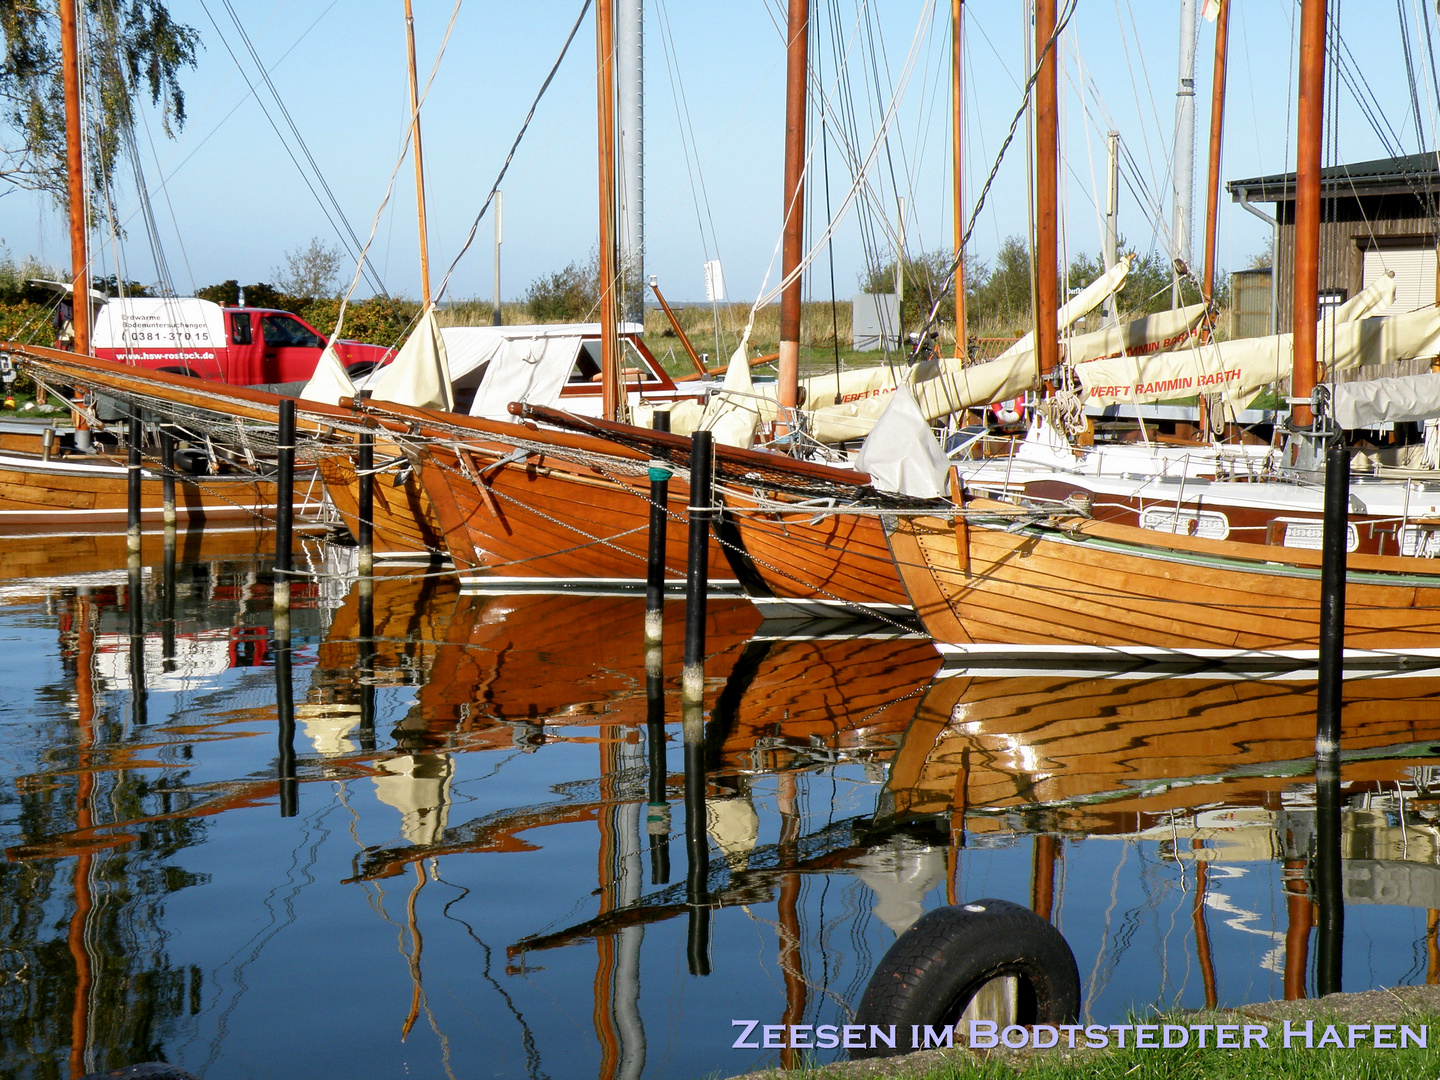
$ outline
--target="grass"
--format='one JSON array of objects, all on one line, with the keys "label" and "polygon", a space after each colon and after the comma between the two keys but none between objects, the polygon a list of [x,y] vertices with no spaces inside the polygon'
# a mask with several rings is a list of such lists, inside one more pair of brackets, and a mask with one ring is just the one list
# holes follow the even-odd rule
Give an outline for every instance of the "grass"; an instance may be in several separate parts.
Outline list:
[{"label": "grass", "polygon": [[[1416,1029],[1427,1024],[1431,1048],[1376,1049],[1364,1044],[1353,1049],[1305,1048],[1299,1039],[1291,1050],[1283,1048],[1283,1024],[1267,1017],[1229,1014],[1221,1022],[1257,1023],[1268,1020],[1270,1048],[1232,1049],[1190,1046],[1178,1049],[1113,1048],[1095,1051],[1068,1051],[1050,1052],[927,1051],[898,1058],[806,1066],[800,1073],[822,1080],[1255,1080],[1411,1080],[1436,1076],[1440,1035],[1440,1013],[1398,1007],[1373,1015],[1332,1015],[1321,1010],[1333,1000],[1305,1003],[1320,1009],[1300,1015],[1284,1014],[1298,1025],[1313,1018],[1316,1042],[1321,1038],[1326,1024],[1334,1024],[1343,1041],[1349,1022],[1405,1023]],[[1146,1017],[1142,1022],[1186,1024],[1212,1020],[1214,1014],[1185,1013]],[[767,1075],[795,1078],[795,1071]]]}]

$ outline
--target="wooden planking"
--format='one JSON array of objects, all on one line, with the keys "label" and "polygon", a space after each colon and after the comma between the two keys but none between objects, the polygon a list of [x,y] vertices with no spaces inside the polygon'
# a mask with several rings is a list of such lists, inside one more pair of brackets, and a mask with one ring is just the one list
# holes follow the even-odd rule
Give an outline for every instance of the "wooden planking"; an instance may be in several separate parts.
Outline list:
[{"label": "wooden planking", "polygon": [[[378,474],[373,485],[373,503],[372,540],[374,552],[379,556],[414,554],[437,556],[445,553],[443,533],[434,509],[418,477],[412,473],[400,487],[394,487],[390,474]],[[322,458],[316,463],[327,493],[353,536],[358,536],[359,510],[359,484],[354,460],[349,456],[335,455]],[[377,456],[398,452],[398,448],[377,446]]]},{"label": "wooden planking", "polygon": [[776,598],[839,600],[861,605],[870,604],[909,606],[909,599],[896,571],[878,515],[831,513],[816,518],[815,512],[775,513],[762,510],[739,494],[727,493],[726,501],[744,545],[764,583]]},{"label": "wooden planking", "polygon": [[[897,523],[892,543],[898,567],[931,634],[949,643],[1135,645],[1177,649],[1313,649],[1318,629],[1319,580],[1311,567],[1289,575],[1282,566],[1234,557],[1248,545],[1166,537],[1158,544],[1142,529],[1080,521],[1079,531],[1118,542],[1109,546],[1071,542],[1058,530],[1008,532],[973,522],[969,531],[971,575],[961,573],[949,523],[939,519],[914,519]],[[1440,590],[1398,580],[1390,583],[1353,579],[1347,589],[1347,647],[1392,649],[1440,646]],[[1354,560],[1371,573],[1379,567],[1418,573],[1428,567],[1414,559],[1369,556]],[[1231,562],[1206,562],[1189,555],[1217,556],[1223,553]],[[1155,556],[1182,546],[1190,551],[1167,559]],[[1312,563],[1314,553],[1304,553],[1294,562]],[[1265,554],[1288,557],[1289,552],[1269,548]]]},{"label": "wooden planking", "polygon": [[[128,510],[128,481],[124,472],[115,470],[113,462],[105,461],[91,472],[83,469],[49,470],[37,458],[33,464],[11,459],[0,460],[0,520],[8,524],[64,525],[89,521],[125,521]],[[273,518],[276,490],[274,482],[239,476],[222,475],[176,479],[176,514],[183,520],[197,521],[258,517]],[[150,522],[163,517],[163,481],[157,477],[142,478],[142,518]],[[302,478],[296,485],[296,509],[305,513],[320,509]]]},{"label": "wooden planking", "polygon": [[[648,481],[641,478],[610,476],[589,467],[555,459],[497,464],[512,448],[477,446],[462,451],[432,443],[420,456],[420,475],[459,570],[486,570],[501,576],[579,580],[601,578],[643,580],[647,573],[649,516]],[[667,531],[666,577],[672,580],[685,577],[688,542],[686,515],[689,487],[676,478],[669,485],[670,520]],[[708,555],[712,581],[732,578],[723,553],[712,535]]]}]

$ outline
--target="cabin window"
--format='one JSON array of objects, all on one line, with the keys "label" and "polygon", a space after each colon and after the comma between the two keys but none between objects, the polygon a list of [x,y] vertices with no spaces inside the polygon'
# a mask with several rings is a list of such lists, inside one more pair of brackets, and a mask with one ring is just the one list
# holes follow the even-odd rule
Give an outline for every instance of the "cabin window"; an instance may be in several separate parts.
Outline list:
[{"label": "cabin window", "polygon": [[601,345],[598,340],[582,342],[577,357],[576,362],[568,381],[572,384],[589,384],[601,374]]},{"label": "cabin window", "polygon": [[261,317],[264,341],[267,346],[281,347],[323,348],[324,341],[297,319],[284,315],[266,315]]},{"label": "cabin window", "polygon": [[238,345],[250,345],[253,341],[251,316],[247,313],[232,313],[230,317],[231,327],[231,343]]}]

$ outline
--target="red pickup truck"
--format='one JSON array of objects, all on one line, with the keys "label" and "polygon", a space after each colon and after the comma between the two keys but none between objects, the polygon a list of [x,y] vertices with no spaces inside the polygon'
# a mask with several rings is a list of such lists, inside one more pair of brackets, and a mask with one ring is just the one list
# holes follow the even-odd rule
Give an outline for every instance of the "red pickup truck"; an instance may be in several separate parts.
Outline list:
[{"label": "red pickup truck", "polygon": [[[282,310],[226,307],[198,298],[127,298],[107,300],[96,316],[91,346],[96,355],[105,359],[242,386],[269,385],[302,382],[311,378],[327,338],[295,315]],[[336,352],[352,377],[359,377],[390,359],[393,349],[344,340],[336,342]]]}]

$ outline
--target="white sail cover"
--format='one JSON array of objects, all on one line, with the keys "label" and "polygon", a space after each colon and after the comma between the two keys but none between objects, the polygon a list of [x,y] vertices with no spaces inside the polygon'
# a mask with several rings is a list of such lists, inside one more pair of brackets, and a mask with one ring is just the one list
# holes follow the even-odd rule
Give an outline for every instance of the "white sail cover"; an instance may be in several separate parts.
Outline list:
[{"label": "white sail cover", "polygon": [[[929,421],[969,408],[1017,397],[1035,386],[1037,373],[1033,351],[1033,333],[1020,338],[996,360],[972,365],[959,358],[933,359],[917,365],[900,378],[886,365],[840,374],[841,383],[832,375],[806,380],[806,406],[811,412],[811,435],[819,441],[833,443],[867,436],[888,404],[901,378],[909,384],[921,414]],[[1061,308],[1056,318],[1062,332],[1123,286],[1131,261],[1124,257]]]},{"label": "white sail cover", "polygon": [[379,369],[375,376],[367,382],[374,400],[410,406],[452,410],[454,403],[451,379],[445,344],[440,332],[433,305],[428,308],[392,363]]},{"label": "white sail cover", "polygon": [[739,345],[730,359],[721,390],[708,401],[699,426],[712,432],[716,441],[728,445],[744,448],[751,447],[760,419],[747,354],[748,335]]},{"label": "white sail cover", "polygon": [[[1290,376],[1293,364],[1293,334],[1282,334],[1199,345],[1164,355],[1110,357],[1075,365],[1074,369],[1087,404],[1147,403],[1193,397],[1200,394],[1223,393],[1234,410],[1242,408],[1263,388]],[[1319,348],[1332,373],[1360,366],[1435,354],[1440,351],[1440,314],[1435,307],[1391,317],[1364,318],[1367,312],[1388,303],[1394,292],[1393,276],[1385,276],[1319,322]]]},{"label": "white sail cover", "polygon": [[917,498],[937,498],[943,495],[949,463],[927,419],[921,412],[909,387],[904,385],[888,398],[888,404],[864,442],[856,459],[856,467],[870,475],[872,487]]},{"label": "white sail cover", "polygon": [[339,405],[342,397],[354,398],[356,389],[331,343],[327,342],[313,374],[298,396],[302,399],[334,406]]},{"label": "white sail cover", "polygon": [[1344,429],[1372,428],[1384,423],[1406,423],[1440,417],[1440,374],[1427,374],[1418,376],[1387,378],[1337,384],[1332,387],[1332,405],[1336,421]]}]

